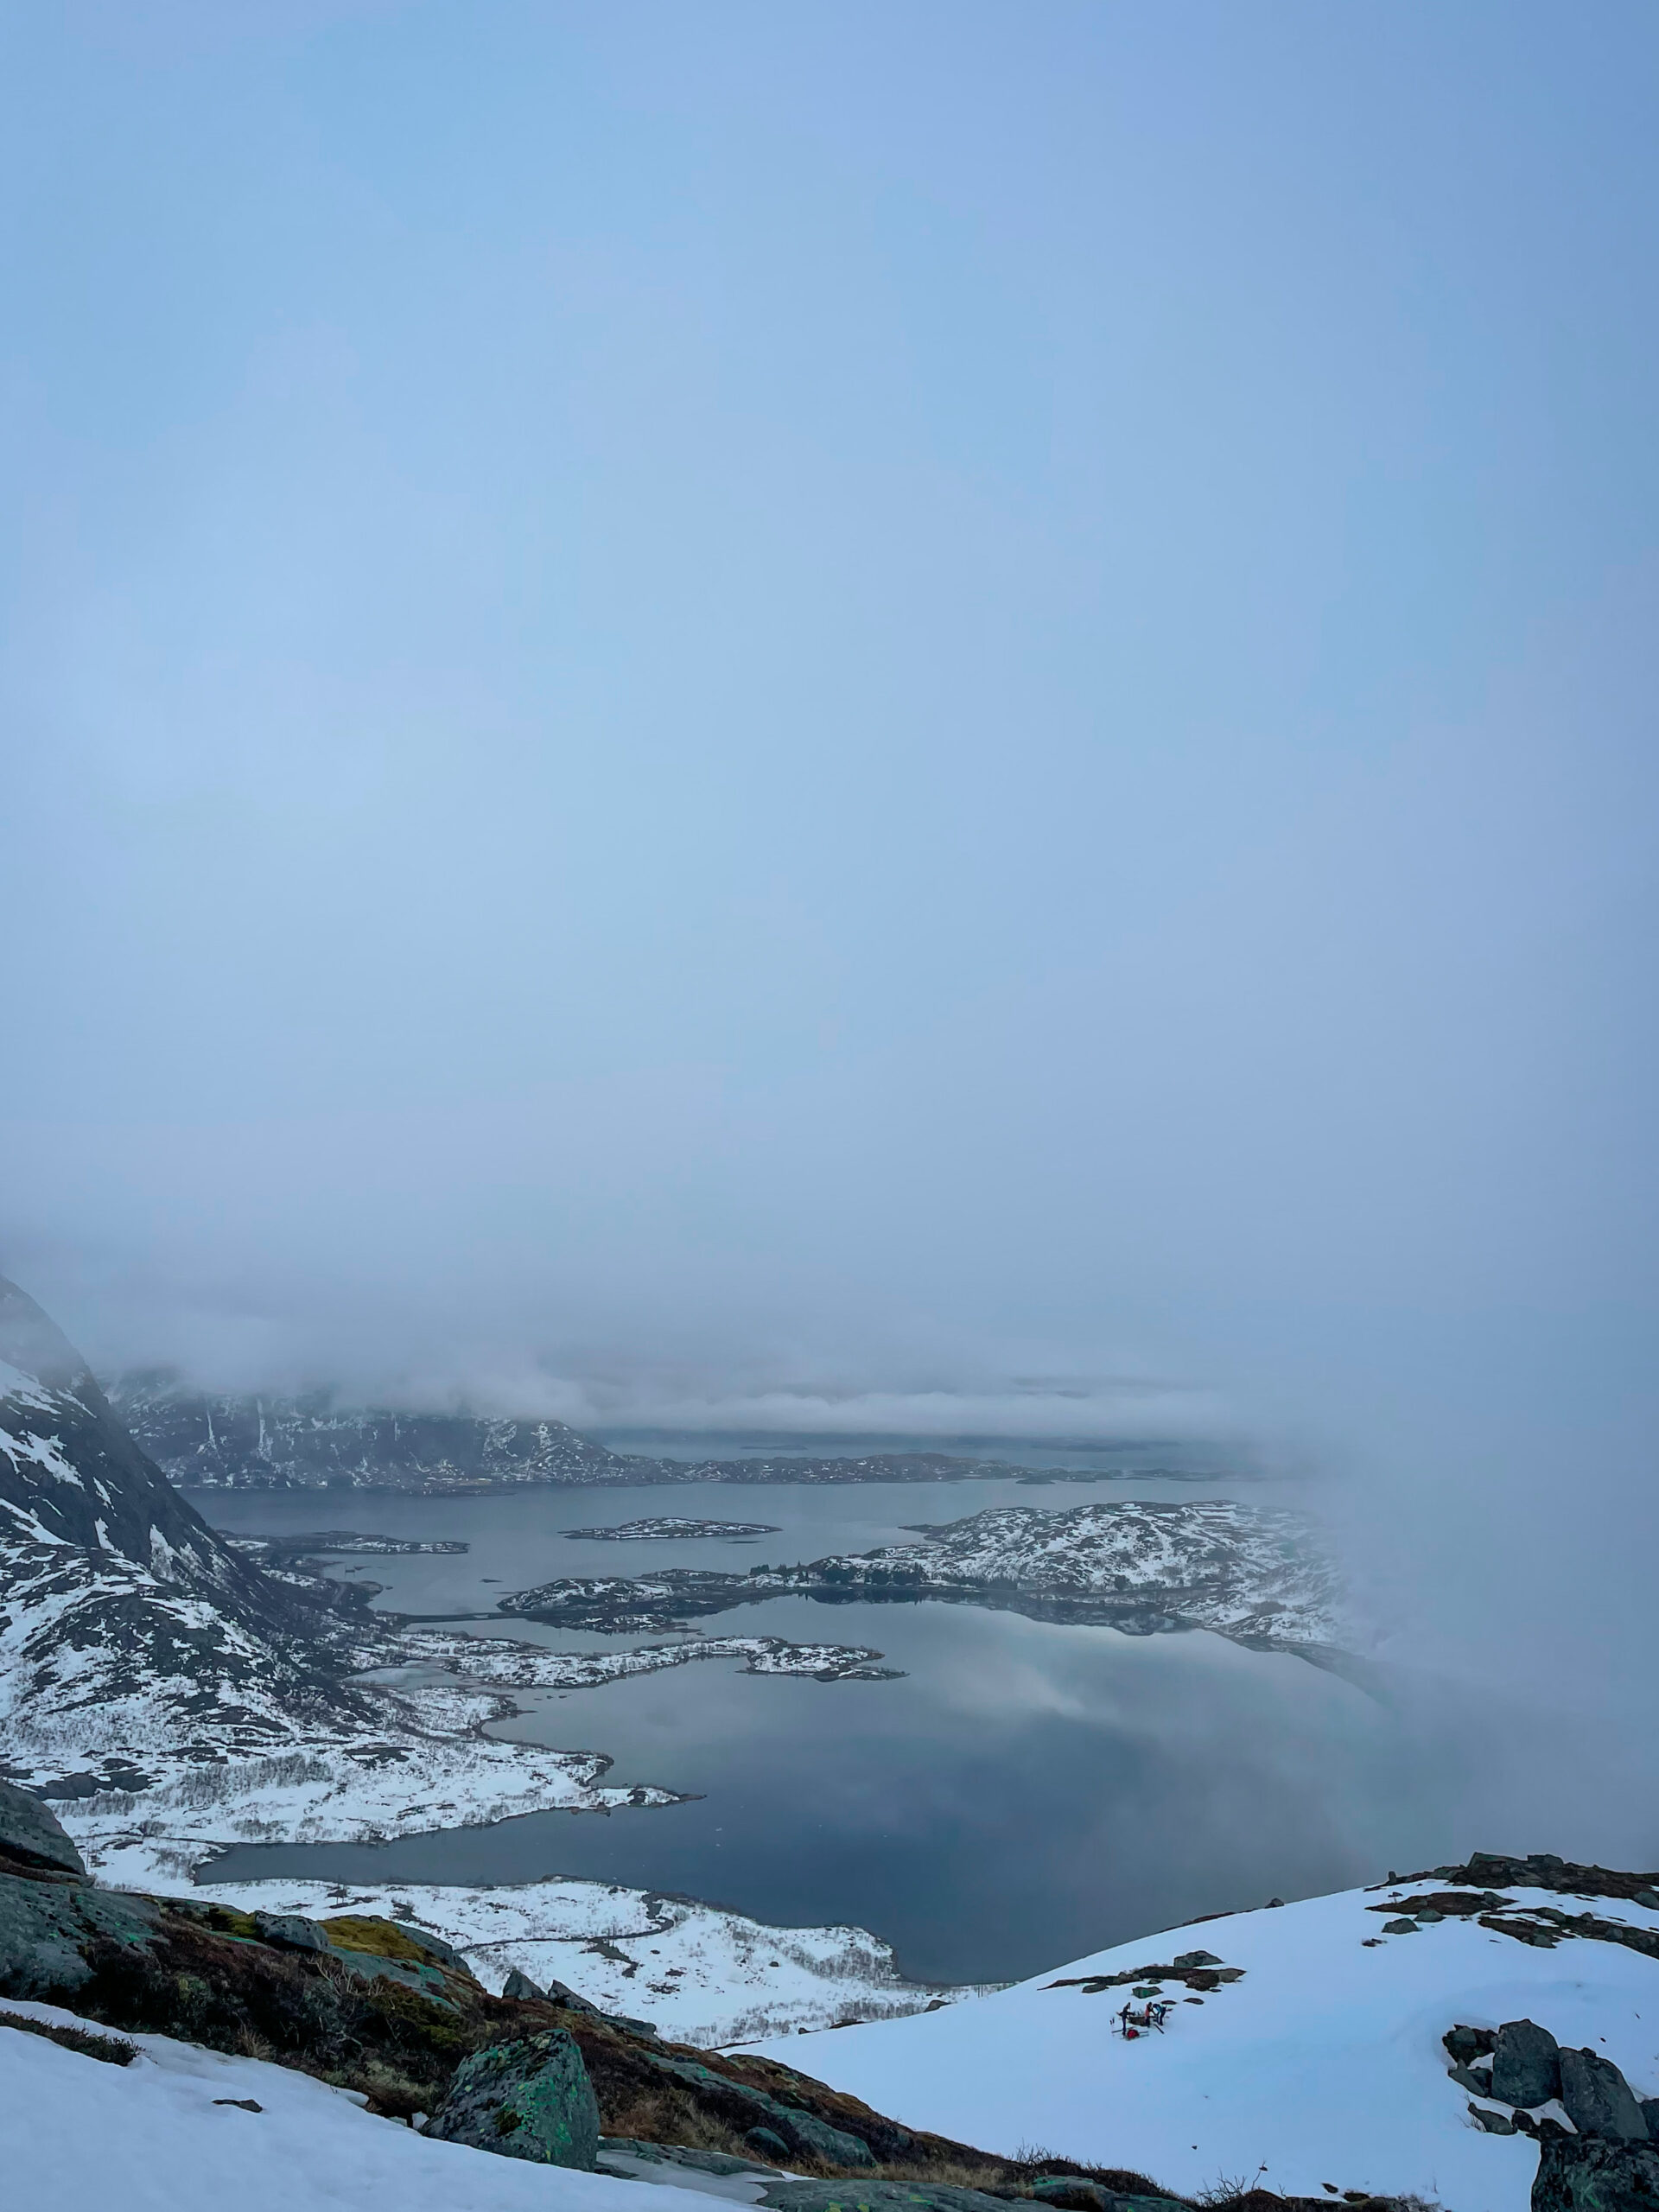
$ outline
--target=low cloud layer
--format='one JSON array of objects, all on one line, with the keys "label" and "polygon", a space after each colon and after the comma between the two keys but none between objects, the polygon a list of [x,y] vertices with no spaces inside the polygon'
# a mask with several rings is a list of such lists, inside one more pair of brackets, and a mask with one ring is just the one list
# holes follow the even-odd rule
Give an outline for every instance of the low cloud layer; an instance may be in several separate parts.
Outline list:
[{"label": "low cloud layer", "polygon": [[14,132],[1,159],[19,226],[5,362],[16,465],[8,521],[4,1266],[106,1367],[172,1363],[219,1387],[332,1385],[349,1397],[555,1413],[581,1423],[937,1436],[1207,1436],[1312,1470],[1400,1652],[1513,1676],[1636,1741],[1652,1721],[1655,1377],[1653,540],[1651,22],[1616,12],[1588,41],[1570,18],[1335,13],[1281,32],[1245,12],[1049,10],[493,10],[489,26],[320,3],[282,18],[176,7],[137,37],[112,16],[22,32],[37,112],[102,118],[85,139]]}]

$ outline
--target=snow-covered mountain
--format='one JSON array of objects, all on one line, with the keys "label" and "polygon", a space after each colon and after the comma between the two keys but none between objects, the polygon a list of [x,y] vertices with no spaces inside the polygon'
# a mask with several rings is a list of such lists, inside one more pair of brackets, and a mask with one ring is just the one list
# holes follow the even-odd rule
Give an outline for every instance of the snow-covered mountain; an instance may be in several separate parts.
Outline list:
[{"label": "snow-covered mountain", "polygon": [[[1573,2105],[1573,2084],[1522,2110],[1490,2094],[1504,2083],[1474,2068],[1505,2022],[1532,2021],[1567,2053],[1616,2065],[1639,2101],[1601,2124],[1646,2139],[1659,2100],[1659,1877],[1613,1876],[1555,1860],[1478,1858],[1466,1866],[1273,1909],[1217,1916],[1074,1961],[1006,1991],[929,2015],[760,2046],[854,2095],[875,2098],[902,2123],[972,2138],[1004,2154],[1032,2143],[1079,2162],[1108,2161],[1147,2171],[1185,2196],[1214,2189],[1222,2178],[1300,2197],[1356,2190],[1442,2202],[1459,2212],[1525,2212],[1540,2158],[1535,2137],[1564,2139],[1597,2120]],[[1122,2032],[1154,2004],[1168,2005],[1161,2022]],[[1606,2206],[1637,2202],[1615,2193],[1583,2199]]]},{"label": "snow-covered mountain", "polygon": [[[123,1375],[109,1383],[109,1399],[146,1452],[174,1482],[188,1489],[349,1489],[456,1496],[549,1484],[798,1483],[927,1482],[973,1476],[1025,1478],[1028,1470],[1008,1463],[928,1451],[816,1456],[796,1454],[693,1460],[617,1452],[552,1419],[520,1420],[368,1408],[337,1403],[331,1393],[213,1395],[196,1390],[169,1370]],[[1047,1470],[1045,1479],[1059,1479],[1063,1471]]]},{"label": "snow-covered mountain", "polygon": [[533,1751],[483,1738],[482,1726],[512,1708],[499,1691],[451,1683],[402,1690],[356,1680],[357,1671],[404,1655],[351,1593],[301,1570],[270,1570],[216,1535],[129,1436],[81,1357],[34,1301],[13,1284],[0,1285],[0,1772],[64,1804],[97,1853],[153,1852],[156,1836],[176,1822],[183,1849],[204,1825],[219,1836],[340,1835],[458,1824],[553,1808],[669,1801],[671,1792],[605,1789],[601,1755]]},{"label": "snow-covered mountain", "polygon": [[0,1715],[8,1770],[74,1791],[105,1783],[142,1787],[151,1753],[217,1756],[267,1749],[300,1721],[337,1726],[361,1722],[366,1708],[343,1682],[335,1649],[341,1617],[339,1597],[307,1578],[271,1578],[220,1539],[133,1442],[79,1356],[34,1301],[15,1286],[0,1281]]},{"label": "snow-covered mountain", "polygon": [[145,1372],[125,1375],[111,1383],[111,1401],[143,1449],[179,1485],[207,1489],[373,1489],[455,1493],[522,1484],[652,1480],[653,1462],[638,1462],[580,1436],[561,1421],[499,1420],[336,1407],[326,1393],[300,1396],[207,1395],[190,1389],[170,1373]]}]

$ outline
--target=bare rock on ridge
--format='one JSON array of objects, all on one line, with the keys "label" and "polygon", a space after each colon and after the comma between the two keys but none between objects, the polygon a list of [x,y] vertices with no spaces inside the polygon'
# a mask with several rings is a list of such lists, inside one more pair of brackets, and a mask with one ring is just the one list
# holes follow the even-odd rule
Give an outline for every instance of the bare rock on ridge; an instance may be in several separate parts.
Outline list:
[{"label": "bare rock on ridge", "polygon": [[87,1871],[79,1853],[54,1815],[39,1799],[22,1789],[0,1782],[0,1859],[10,1859],[26,1866],[54,1870],[86,1878]]}]

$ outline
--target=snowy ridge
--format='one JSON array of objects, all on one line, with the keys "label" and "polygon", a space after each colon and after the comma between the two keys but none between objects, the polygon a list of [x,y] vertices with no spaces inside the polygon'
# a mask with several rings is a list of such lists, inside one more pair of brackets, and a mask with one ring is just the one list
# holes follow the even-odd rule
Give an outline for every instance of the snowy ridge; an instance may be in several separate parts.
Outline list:
[{"label": "snowy ridge", "polygon": [[[1431,1876],[1384,1891],[1351,1891],[1271,1910],[1221,1916],[1087,1956],[998,1993],[933,2014],[760,2047],[910,2124],[963,2135],[1004,2153],[1034,2139],[1062,2156],[1135,2165],[1187,2194],[1237,2177],[1282,2195],[1320,2196],[1326,2184],[1440,2200],[1461,2212],[1526,2212],[1539,2153],[1525,2135],[1496,2136],[1480,2129],[1440,2039],[1454,2024],[1485,2027],[1530,2018],[1568,2046],[1589,2046],[1619,2066],[1639,2097],[1659,2095],[1659,1958],[1617,1941],[1568,1934],[1551,1948],[1487,1923],[1554,1913],[1567,1900],[1557,1891],[1503,1885],[1516,1915],[1467,1912],[1387,1934],[1443,1883]],[[1114,2023],[1130,1988],[1103,1985],[1128,1974],[1174,2000],[1164,2030],[1125,2039]],[[1200,1947],[1243,1974],[1192,2003],[1180,1980],[1138,1975]],[[1594,1916],[1659,1948],[1659,1909],[1596,1895]]]}]

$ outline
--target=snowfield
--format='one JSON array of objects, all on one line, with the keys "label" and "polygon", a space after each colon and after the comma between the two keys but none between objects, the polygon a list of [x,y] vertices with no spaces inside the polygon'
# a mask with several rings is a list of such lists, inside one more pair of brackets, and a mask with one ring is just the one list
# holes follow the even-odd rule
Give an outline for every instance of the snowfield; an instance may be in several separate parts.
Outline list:
[{"label": "snowfield", "polygon": [[[424,2138],[399,2123],[370,2115],[347,2095],[298,2072],[152,2036],[129,2037],[141,2055],[125,2068],[80,2055],[3,2024],[6,2013],[97,2031],[97,2024],[48,2005],[0,2003],[0,2164],[10,2205],[63,2212],[710,2212],[709,2196],[672,2187],[656,2188],[643,2200],[638,2183],[532,2164]],[[251,2100],[263,2109],[251,2113],[224,2100]]]},{"label": "snowfield", "polygon": [[[925,2016],[763,2044],[757,2048],[907,2122],[1007,2154],[1033,2143],[1052,2154],[1141,2170],[1185,2195],[1238,2177],[1284,2195],[1320,2196],[1325,2186],[1437,2198],[1457,2212],[1528,2212],[1537,2149],[1525,2136],[1490,2136],[1470,2118],[1468,2095],[1448,2078],[1441,2035],[1456,2023],[1488,2027],[1529,2017],[1567,2045],[1589,2046],[1619,2065],[1639,2098],[1659,2094],[1659,1961],[1613,1942],[1569,1937],[1553,1949],[1533,1948],[1467,1919],[1447,1919],[1409,1935],[1382,1936],[1385,1916],[1367,1908],[1443,1888],[1434,1878],[1399,1889],[1352,1891],[1205,1922],[1095,1954],[1010,1989]],[[1165,2032],[1124,2040],[1113,2028],[1128,1988],[1093,1994],[1052,1985],[1063,1978],[1117,1974],[1202,1948],[1244,1974],[1190,2004],[1178,1980],[1163,1984],[1175,2003]],[[1605,1919],[1659,1931],[1659,1911],[1599,1897],[1592,1909]],[[1572,1900],[1548,1891],[1510,1889],[1518,1906],[1570,1907]]]}]

